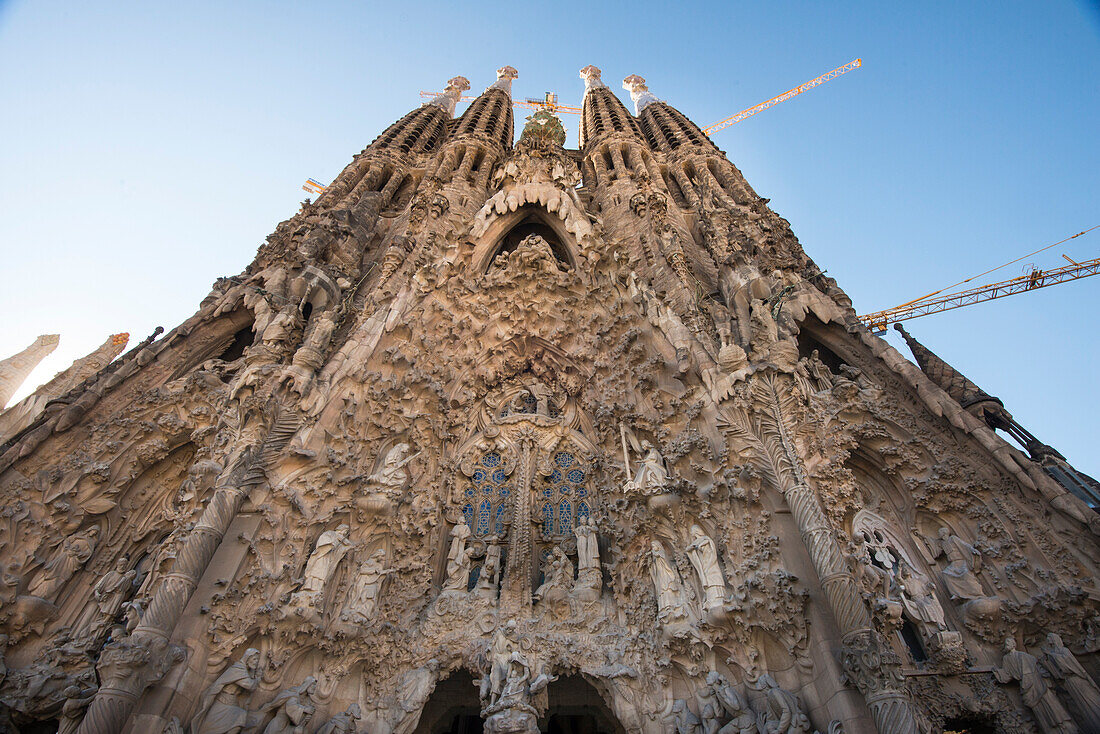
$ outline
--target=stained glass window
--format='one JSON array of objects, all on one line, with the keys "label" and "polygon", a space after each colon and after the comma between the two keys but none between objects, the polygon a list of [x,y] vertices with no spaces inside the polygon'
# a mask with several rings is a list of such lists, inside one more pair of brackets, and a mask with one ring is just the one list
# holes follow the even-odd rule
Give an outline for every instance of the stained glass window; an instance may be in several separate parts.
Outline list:
[{"label": "stained glass window", "polygon": [[575,455],[567,451],[558,451],[553,456],[551,462],[552,469],[550,474],[542,479],[542,485],[538,488],[541,496],[541,524],[543,535],[550,537],[560,537],[572,534],[577,519],[581,517],[589,517],[591,512],[590,505],[584,499],[588,494],[585,469]]},{"label": "stained glass window", "polygon": [[504,460],[498,451],[490,451],[482,456],[471,477],[470,484],[464,489],[464,496],[469,499],[463,509],[463,513],[474,535],[478,537],[503,533],[507,501],[511,493]]}]

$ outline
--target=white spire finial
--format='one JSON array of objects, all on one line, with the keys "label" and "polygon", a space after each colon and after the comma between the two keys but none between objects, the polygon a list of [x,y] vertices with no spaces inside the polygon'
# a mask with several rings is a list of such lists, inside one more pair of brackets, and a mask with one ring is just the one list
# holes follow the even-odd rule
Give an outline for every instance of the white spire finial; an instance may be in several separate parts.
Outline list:
[{"label": "white spire finial", "polygon": [[506,65],[496,71],[497,77],[497,81],[490,86],[489,89],[499,89],[511,96],[511,83],[513,79],[518,78],[518,71],[513,67]]},{"label": "white spire finial", "polygon": [[585,81],[585,93],[593,89],[602,88],[606,88],[606,84],[602,82],[601,75],[601,70],[597,67],[593,65],[589,65],[580,70],[580,78]]},{"label": "white spire finial", "polygon": [[660,101],[649,91],[644,78],[637,75],[633,75],[626,77],[623,81],[623,88],[630,92],[633,101],[635,106],[635,115],[639,115],[646,106],[651,103]]},{"label": "white spire finial", "polygon": [[447,85],[443,92],[438,95],[426,104],[437,106],[442,108],[447,111],[449,117],[453,117],[455,109],[463,91],[469,90],[471,86],[469,80],[462,76],[456,76],[448,81]]}]

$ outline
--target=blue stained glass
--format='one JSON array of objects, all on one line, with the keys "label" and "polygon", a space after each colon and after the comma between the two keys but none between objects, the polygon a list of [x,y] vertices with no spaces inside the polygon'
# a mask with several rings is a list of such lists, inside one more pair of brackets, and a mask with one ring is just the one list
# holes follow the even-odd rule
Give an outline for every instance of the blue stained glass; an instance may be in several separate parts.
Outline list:
[{"label": "blue stained glass", "polygon": [[573,469],[568,472],[567,477],[570,482],[576,484],[581,484],[584,480],[584,472],[579,469]]},{"label": "blue stained glass", "polygon": [[578,519],[590,517],[590,511],[589,507],[586,502],[578,502],[577,511],[577,517]]},{"label": "blue stained glass", "polygon": [[477,519],[476,534],[480,536],[486,534],[489,529],[491,510],[491,505],[489,500],[483,500],[479,506]]},{"label": "blue stained glass", "polygon": [[544,497],[549,498],[553,496],[554,491],[552,487],[547,486],[543,489],[543,493]]},{"label": "blue stained glass", "polygon": [[563,500],[559,507],[559,524],[561,535],[571,531],[573,527],[573,516],[571,503],[567,500]]},{"label": "blue stained glass", "polygon": [[480,469],[474,471],[472,478],[475,484],[479,484],[483,483],[486,477],[486,473]]},{"label": "blue stained glass", "polygon": [[562,480],[562,474],[560,470],[555,468],[550,475],[549,480],[553,484],[559,484]]},{"label": "blue stained glass", "polygon": [[490,452],[485,455],[482,460],[482,464],[487,467],[495,467],[500,465],[501,461],[500,453],[495,452]]},{"label": "blue stained glass", "polygon": [[504,506],[502,504],[497,506],[495,514],[494,532],[499,535],[504,532]]},{"label": "blue stained glass", "polygon": [[582,484],[582,486],[577,487],[576,496],[580,498],[586,497],[588,493],[586,488]]},{"label": "blue stained glass", "polygon": [[464,493],[466,497],[471,497],[475,496],[475,489],[472,487],[467,487]]},{"label": "blue stained glass", "polygon": [[483,494],[492,495],[493,491],[493,485],[489,484],[486,484],[481,487]]},{"label": "blue stained glass", "polygon": [[552,535],[554,530],[554,509],[552,505],[546,502],[543,506],[543,532],[547,535]]},{"label": "blue stained glass", "polygon": [[510,493],[510,487],[501,487],[498,491],[499,496],[502,498],[507,498]]},{"label": "blue stained glass", "polygon": [[492,474],[492,479],[494,483],[500,484],[504,482],[506,478],[505,472],[503,468],[497,468]]},{"label": "blue stained glass", "polygon": [[554,460],[559,467],[566,468],[570,466],[574,463],[574,458],[570,453],[564,452],[558,452],[555,456]]},{"label": "blue stained glass", "polygon": [[462,507],[462,512],[466,521],[467,525],[472,525],[474,518],[474,509],[472,504],[468,503]]}]

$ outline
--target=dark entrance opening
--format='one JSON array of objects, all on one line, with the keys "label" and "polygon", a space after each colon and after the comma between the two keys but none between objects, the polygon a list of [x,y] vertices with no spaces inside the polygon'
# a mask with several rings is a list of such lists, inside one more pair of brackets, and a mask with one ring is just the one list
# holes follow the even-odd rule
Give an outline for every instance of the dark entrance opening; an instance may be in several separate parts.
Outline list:
[{"label": "dark entrance opening", "polygon": [[618,722],[594,687],[578,675],[562,675],[559,679],[550,685],[547,692],[549,708],[546,719],[540,722],[540,730],[548,734],[625,734],[625,730]]},{"label": "dark entrance opening", "polygon": [[478,697],[478,689],[470,673],[460,669],[438,684],[424,707],[417,727],[414,734],[482,734],[483,728]]},{"label": "dark entrance opening", "polygon": [[541,236],[549,245],[555,257],[564,269],[571,269],[568,252],[555,231],[536,216],[532,215],[524,219],[505,235],[489,263],[490,270],[499,256],[514,251],[526,237],[533,234]]},{"label": "dark entrance opening", "polygon": [[968,719],[952,719],[945,722],[943,728],[943,734],[996,734],[996,729],[989,723],[983,720],[966,718]]}]

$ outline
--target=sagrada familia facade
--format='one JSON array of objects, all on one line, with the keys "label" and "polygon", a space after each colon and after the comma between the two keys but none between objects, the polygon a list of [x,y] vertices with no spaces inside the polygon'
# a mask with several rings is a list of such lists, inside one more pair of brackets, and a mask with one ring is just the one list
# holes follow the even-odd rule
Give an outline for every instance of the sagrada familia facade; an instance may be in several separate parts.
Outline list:
[{"label": "sagrada familia facade", "polygon": [[510,66],[456,119],[464,77],[384,130],[321,194],[276,228],[241,275],[219,279],[191,319],[112,360],[126,339],[111,339],[102,359],[0,415],[0,729],[19,733],[505,734],[756,734],[1100,731],[1099,486],[1022,428],[1001,404],[908,335],[916,366],[860,324],[846,294],[807,257],[788,226],[690,119],[628,76],[634,115],[588,66],[578,151],[565,149],[562,123],[545,109],[531,116],[515,142]]}]

